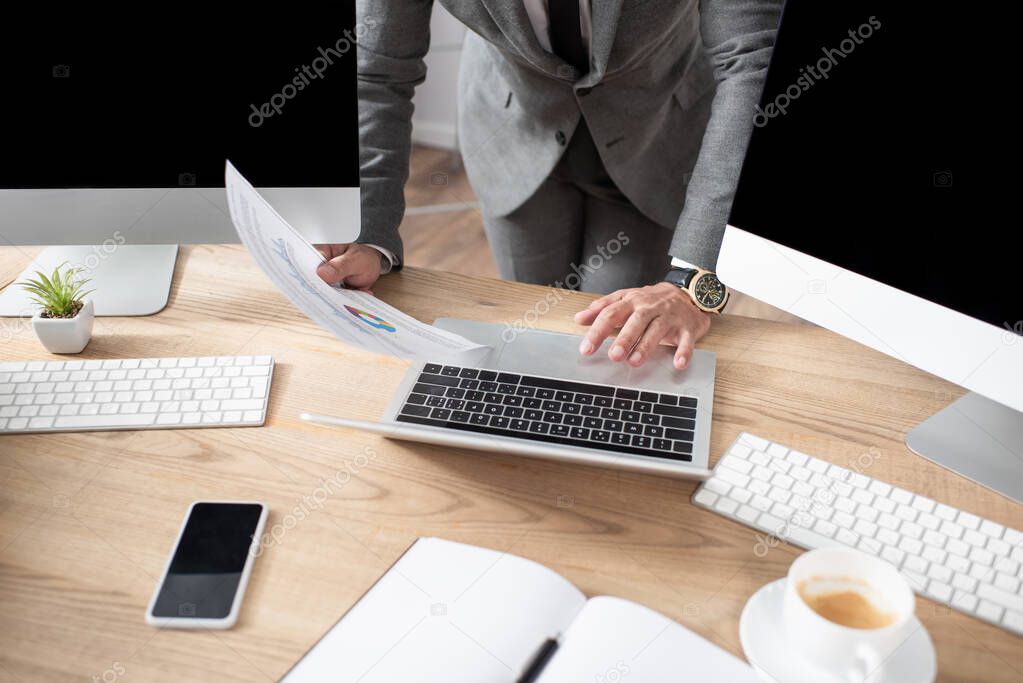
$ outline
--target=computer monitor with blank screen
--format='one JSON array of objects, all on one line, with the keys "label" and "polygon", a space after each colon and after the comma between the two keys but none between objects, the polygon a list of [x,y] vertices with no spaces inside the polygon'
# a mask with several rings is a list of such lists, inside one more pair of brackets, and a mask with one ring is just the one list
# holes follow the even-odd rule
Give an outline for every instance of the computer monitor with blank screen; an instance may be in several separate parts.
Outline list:
[{"label": "computer monitor with blank screen", "polygon": [[985,97],[1015,77],[1018,58],[1010,53],[1012,22],[1003,17],[964,12],[958,3],[788,0],[761,102],[754,115],[754,128],[718,266],[722,280],[733,287],[962,386],[971,391],[906,436],[910,449],[1015,499],[1023,500],[1023,299],[1020,295],[1015,176],[1000,157],[1013,143],[1019,129],[1013,109]]},{"label": "computer monitor with blank screen", "polygon": [[[358,235],[360,223],[354,2],[343,2],[311,12],[265,12],[197,13],[171,6],[156,20],[133,20],[122,8],[82,7],[74,9],[42,7],[0,42],[0,77],[5,93],[0,115],[5,139],[0,175],[0,245],[55,245],[36,256],[32,269],[49,268],[66,261],[88,270],[97,315],[136,315],[157,312],[166,302],[179,244],[237,242],[223,191],[225,159],[229,159],[260,189],[282,215],[312,242],[349,242]],[[0,298],[0,315],[32,314],[18,287],[8,287]]]}]

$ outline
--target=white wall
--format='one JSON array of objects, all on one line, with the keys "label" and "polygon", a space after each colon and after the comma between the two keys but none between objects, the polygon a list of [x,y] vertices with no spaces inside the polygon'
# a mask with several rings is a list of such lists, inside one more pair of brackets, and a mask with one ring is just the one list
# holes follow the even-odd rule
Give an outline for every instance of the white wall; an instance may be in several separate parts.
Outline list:
[{"label": "white wall", "polygon": [[416,91],[414,99],[415,108],[412,137],[415,143],[453,150],[457,149],[456,114],[458,65],[462,43],[466,28],[442,7],[435,3],[431,23],[431,46],[426,58],[427,70],[426,80]]}]

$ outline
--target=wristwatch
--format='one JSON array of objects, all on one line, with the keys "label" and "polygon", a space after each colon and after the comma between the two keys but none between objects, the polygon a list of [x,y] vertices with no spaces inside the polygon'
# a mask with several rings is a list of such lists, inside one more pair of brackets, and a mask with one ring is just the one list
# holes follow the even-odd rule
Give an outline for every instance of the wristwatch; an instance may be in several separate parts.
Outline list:
[{"label": "wristwatch", "polygon": [[725,307],[730,297],[730,293],[727,287],[712,272],[697,268],[689,268],[673,267],[665,277],[665,281],[675,285],[688,294],[698,308],[704,312],[719,314]]}]

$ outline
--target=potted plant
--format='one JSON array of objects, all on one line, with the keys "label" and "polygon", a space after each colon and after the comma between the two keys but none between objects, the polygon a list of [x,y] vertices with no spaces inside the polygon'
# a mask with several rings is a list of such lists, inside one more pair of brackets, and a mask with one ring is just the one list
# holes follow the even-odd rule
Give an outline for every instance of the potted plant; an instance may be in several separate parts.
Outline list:
[{"label": "potted plant", "polygon": [[83,291],[88,279],[82,277],[80,268],[72,267],[65,263],[57,266],[49,277],[41,272],[36,272],[37,277],[19,284],[41,309],[32,317],[33,327],[37,336],[48,351],[57,354],[75,354],[83,350],[90,340],[94,322],[94,309],[92,300],[85,297],[93,290]]}]

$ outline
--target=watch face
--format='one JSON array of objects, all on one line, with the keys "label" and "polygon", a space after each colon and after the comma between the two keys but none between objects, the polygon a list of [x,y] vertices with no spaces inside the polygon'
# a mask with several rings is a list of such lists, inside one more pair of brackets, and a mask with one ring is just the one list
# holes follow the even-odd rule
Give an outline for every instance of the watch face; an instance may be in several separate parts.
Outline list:
[{"label": "watch face", "polygon": [[712,310],[717,309],[722,306],[725,300],[727,292],[726,288],[715,275],[707,273],[701,276],[696,282],[692,290],[697,301],[704,307]]}]

